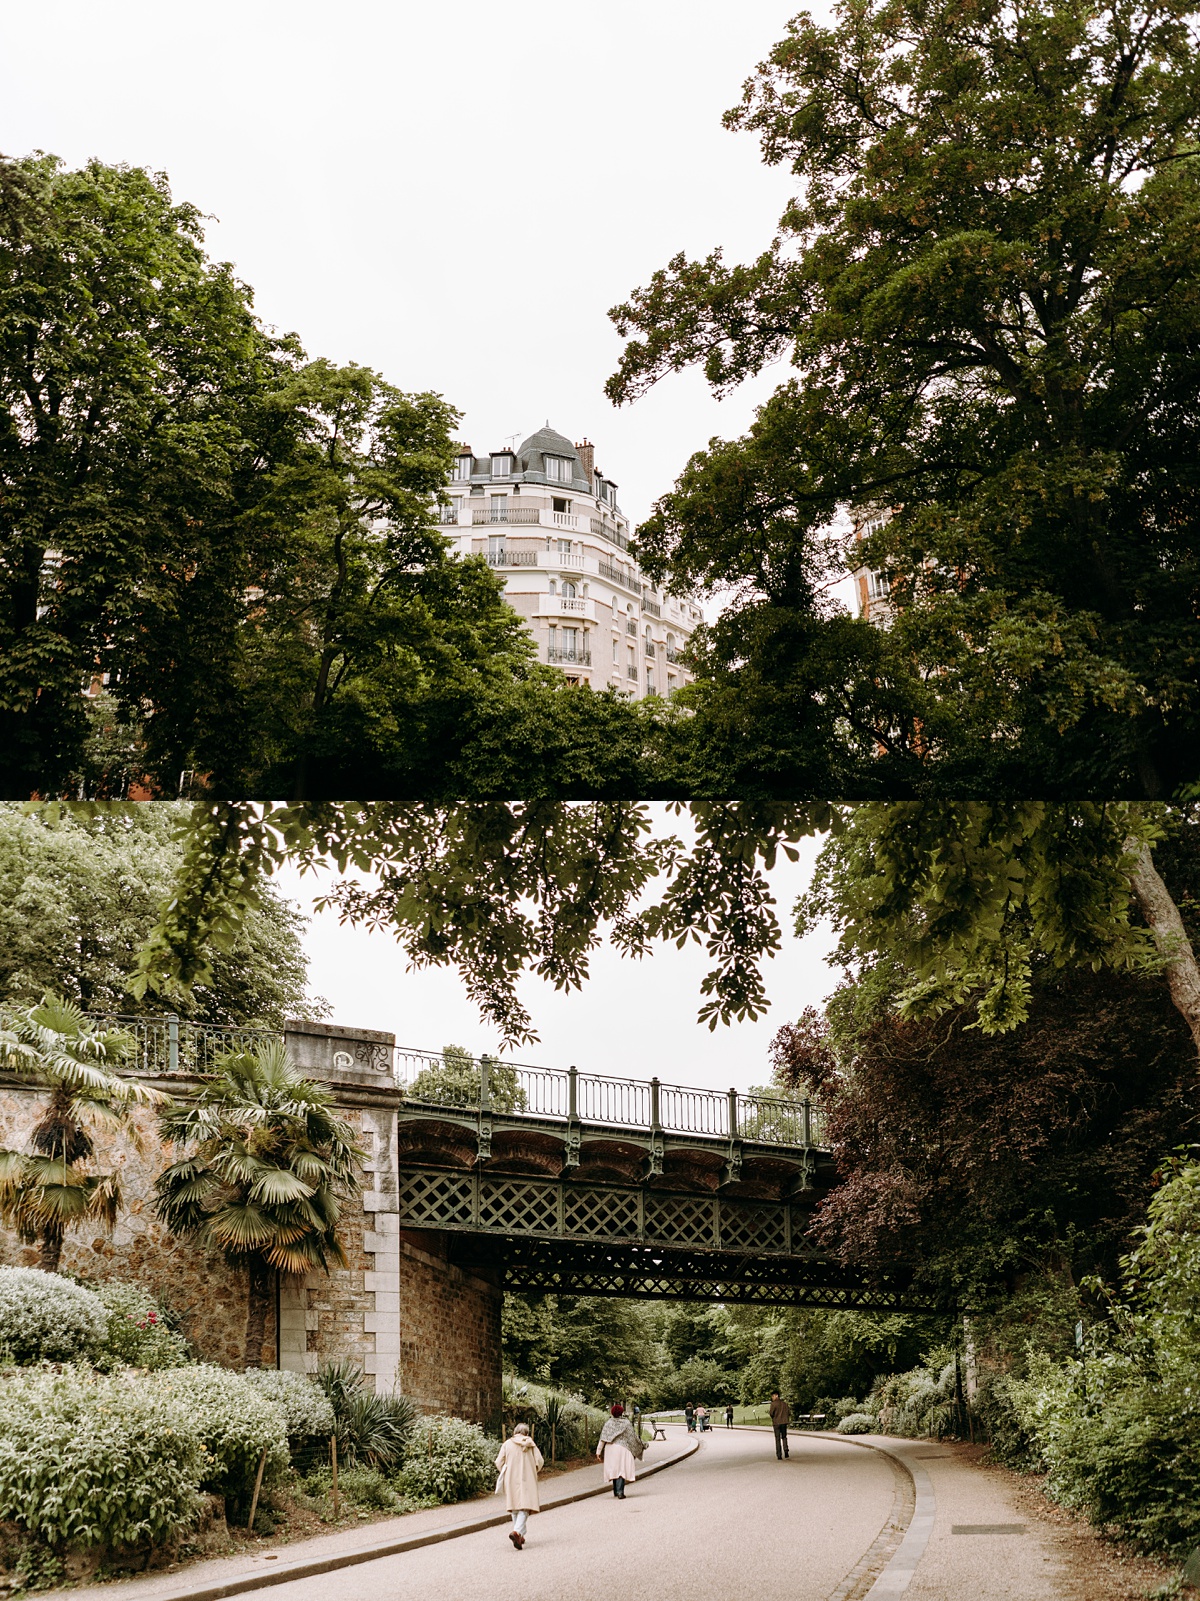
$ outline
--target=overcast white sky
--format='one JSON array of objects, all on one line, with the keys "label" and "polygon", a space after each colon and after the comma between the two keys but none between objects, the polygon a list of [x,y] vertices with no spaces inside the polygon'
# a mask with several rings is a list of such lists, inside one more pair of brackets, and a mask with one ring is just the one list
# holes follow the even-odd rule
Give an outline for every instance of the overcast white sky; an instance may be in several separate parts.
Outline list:
[{"label": "overcast white sky", "polygon": [[722,243],[730,260],[746,259],[766,246],[792,185],[787,172],[762,167],[754,140],[722,130],[720,114],[739,99],[741,83],[784,31],[800,0],[606,0],[594,7],[534,0],[501,7],[475,0],[343,0],[337,7],[297,0],[213,0],[187,5],[158,0],[41,0],[6,8],[0,76],[0,149],[11,155],[47,149],[74,165],[93,157],[167,171],[176,194],[210,214],[209,247],[254,286],[264,320],[300,334],[310,354],[370,364],[403,388],[439,390],[466,414],[462,432],[479,453],[549,422],[566,434],[596,442],[598,464],[619,482],[624,509],[638,521],[710,435],[737,436],[784,371],[778,368],[718,406],[696,373],[665,380],[649,398],[616,413],[601,393],[621,346],[605,313],[680,249],[696,255]]},{"label": "overcast white sky", "polygon": [[[835,986],[837,975],[823,961],[834,940],[829,930],[818,930],[801,942],[791,933],[792,905],[807,884],[820,842],[803,841],[798,864],[783,863],[769,876],[784,934],[783,949],[764,968],[771,1008],[765,1018],[710,1030],[695,1023],[707,961],[702,947],[660,947],[642,962],[623,960],[607,943],[594,954],[590,979],[582,990],[564,995],[531,975],[522,980],[521,990],[540,1042],[506,1054],[507,1058],[561,1069],[573,1064],[582,1070],[643,1079],[656,1075],[665,1081],[721,1089],[767,1082],[767,1049],[775,1031],[809,1005],[819,1005]],[[408,971],[405,954],[388,935],[339,926],[335,913],[314,915],[306,938],[312,990],[331,1002],[334,1022],[395,1032],[398,1043],[433,1050],[453,1042],[477,1052],[498,1050],[497,1034],[482,1023],[454,970]],[[313,899],[332,879],[288,871],[276,878],[277,887],[310,914]],[[682,834],[681,819],[671,818],[669,827]]]}]

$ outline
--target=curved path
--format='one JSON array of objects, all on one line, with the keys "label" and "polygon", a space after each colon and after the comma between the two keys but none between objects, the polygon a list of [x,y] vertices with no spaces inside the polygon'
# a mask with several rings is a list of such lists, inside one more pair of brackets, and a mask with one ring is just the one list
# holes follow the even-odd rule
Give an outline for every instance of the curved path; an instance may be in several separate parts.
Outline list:
[{"label": "curved path", "polygon": [[725,1601],[751,1595],[758,1601],[823,1601],[852,1592],[844,1583],[887,1524],[895,1502],[896,1476],[885,1456],[828,1437],[792,1435],[790,1460],[776,1462],[770,1431],[718,1429],[706,1434],[695,1456],[630,1488],[623,1504],[606,1495],[531,1517],[527,1546],[518,1554],[501,1527],[271,1589],[272,1601],[356,1601],[377,1595],[391,1601],[531,1601],[606,1601],[651,1585],[658,1601]]}]

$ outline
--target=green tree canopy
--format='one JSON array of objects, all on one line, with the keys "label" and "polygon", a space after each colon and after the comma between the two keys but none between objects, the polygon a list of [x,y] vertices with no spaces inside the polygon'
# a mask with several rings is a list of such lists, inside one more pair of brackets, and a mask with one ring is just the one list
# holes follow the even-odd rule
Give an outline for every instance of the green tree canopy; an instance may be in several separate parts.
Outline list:
[{"label": "green tree canopy", "polygon": [[[703,681],[690,693],[706,755],[698,778],[750,793],[1164,795],[1197,776],[1200,415],[1195,404],[1200,353],[1200,63],[1186,5],[1170,0],[1045,1],[1015,9],[987,0],[841,0],[828,27],[802,12],[753,78],[725,125],[758,134],[767,164],[787,164],[799,182],[768,250],[744,267],[679,255],[611,315],[630,342],[607,391],[615,402],[631,400],[664,374],[698,363],[719,394],[782,357],[796,370],[761,409],[747,438],[699,452],[638,537],[648,572],[676,586],[732,585],[736,602],[699,646]],[[882,632],[832,613],[823,597],[847,553],[886,578],[895,620]],[[848,547],[840,515],[853,508],[866,537]]]},{"label": "green tree canopy", "polygon": [[[107,1014],[162,1012],[158,997],[137,999],[129,993],[139,950],[171,889],[185,852],[175,835],[189,808],[176,804],[64,808],[55,815],[0,803],[0,1001],[28,1007],[49,990],[66,996],[88,1012]],[[280,1027],[287,1016],[323,1016],[326,1003],[308,996],[301,916],[267,884],[229,949],[215,954],[207,980],[176,999],[180,1013],[202,1023]]]},{"label": "green tree canopy", "polygon": [[[816,891],[800,905],[801,929],[816,910],[832,916],[841,929],[844,961],[891,954],[911,980],[905,1002],[935,1013],[980,992],[980,1027],[1002,1031],[1024,1020],[1028,970],[1035,954],[1055,964],[1163,969],[1174,1001],[1200,1045],[1200,975],[1181,915],[1154,864],[1152,847],[1170,827],[1190,827],[1190,814],[1141,803],[1058,805],[1047,803],[689,803],[693,842],[652,834],[649,807],[637,802],[418,805],[348,803],[303,806],[197,805],[192,814],[187,851],[170,903],[141,954],[138,985],[169,993],[206,979],[209,948],[226,948],[267,875],[285,860],[375,875],[373,881],[343,880],[325,897],[350,922],[391,930],[416,965],[457,965],[469,993],[508,1043],[535,1038],[516,983],[527,967],[564,989],[581,985],[607,922],[618,949],[640,957],[659,939],[704,943],[711,961],[699,1017],[710,1024],[760,1015],[767,1005],[760,964],[781,942],[768,875],[780,852],[796,856],[795,841],[828,829],[830,840]],[[647,893],[657,878],[665,885],[657,901]]]},{"label": "green tree canopy", "polygon": [[48,155],[0,163],[0,795],[125,795],[135,783],[161,794],[430,797],[443,795],[643,793],[652,764],[652,721],[621,697],[566,685],[560,672],[536,663],[533,642],[483,557],[458,557],[431,523],[452,462],[457,412],[436,393],[406,393],[364,366],[308,359],[295,336],[276,337],[257,318],[250,289],[205,253],[201,213],[172,199],[165,175],[95,162],[73,172]]}]

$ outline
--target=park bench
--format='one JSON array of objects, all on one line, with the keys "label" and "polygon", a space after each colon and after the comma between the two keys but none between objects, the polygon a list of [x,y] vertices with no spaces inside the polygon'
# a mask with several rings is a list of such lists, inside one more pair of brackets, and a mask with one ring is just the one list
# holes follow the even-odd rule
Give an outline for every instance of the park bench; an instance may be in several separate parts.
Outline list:
[{"label": "park bench", "polygon": [[793,1419],[794,1424],[815,1427],[825,1422],[826,1414],[796,1414]]}]

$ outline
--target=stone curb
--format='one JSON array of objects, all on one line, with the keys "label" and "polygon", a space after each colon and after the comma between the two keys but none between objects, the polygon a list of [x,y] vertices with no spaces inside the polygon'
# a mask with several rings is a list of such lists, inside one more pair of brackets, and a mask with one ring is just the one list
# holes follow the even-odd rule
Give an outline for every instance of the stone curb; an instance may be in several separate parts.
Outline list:
[{"label": "stone curb", "polygon": [[[465,1520],[404,1538],[386,1538],[350,1551],[272,1564],[261,1569],[232,1576],[228,1579],[156,1592],[153,1601],[216,1601],[253,1590],[318,1576],[328,1572],[439,1543],[509,1522],[510,1514],[505,1511]],[[562,1495],[543,1504],[543,1512],[611,1492],[607,1483],[603,1485]],[[698,1449],[699,1441],[691,1439],[682,1450],[639,1471],[640,1481],[687,1458]],[[113,1588],[114,1597],[131,1594],[130,1590]],[[69,1597],[73,1592],[55,1592],[56,1596]]]}]

